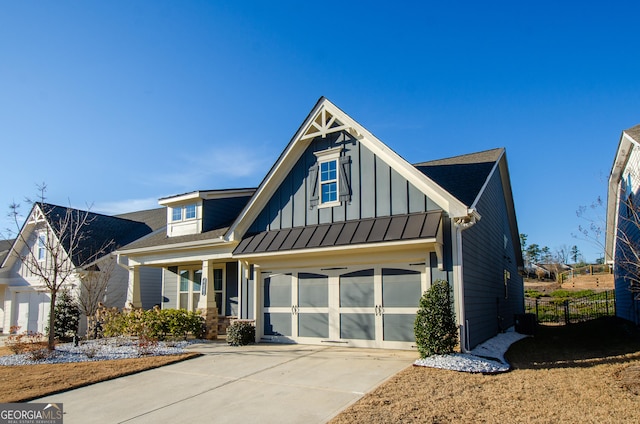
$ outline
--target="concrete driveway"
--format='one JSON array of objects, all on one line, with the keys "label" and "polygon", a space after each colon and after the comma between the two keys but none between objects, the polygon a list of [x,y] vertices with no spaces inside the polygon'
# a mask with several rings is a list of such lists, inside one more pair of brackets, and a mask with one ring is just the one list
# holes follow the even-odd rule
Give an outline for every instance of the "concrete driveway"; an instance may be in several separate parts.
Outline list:
[{"label": "concrete driveway", "polygon": [[416,352],[316,346],[262,344],[240,347],[231,347],[222,343],[193,345],[191,349],[204,353],[202,357],[39,399],[33,402],[63,403],[65,424],[84,423],[324,423],[394,374],[408,366],[418,357]]}]

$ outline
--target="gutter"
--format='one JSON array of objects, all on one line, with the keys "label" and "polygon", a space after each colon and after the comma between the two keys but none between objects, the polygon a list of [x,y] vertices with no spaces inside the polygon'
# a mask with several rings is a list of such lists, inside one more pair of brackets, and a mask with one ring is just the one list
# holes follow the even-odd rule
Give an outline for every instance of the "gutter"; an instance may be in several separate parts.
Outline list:
[{"label": "gutter", "polygon": [[460,298],[459,321],[461,327],[461,341],[460,346],[463,353],[467,353],[471,350],[468,347],[469,340],[468,327],[468,323],[466,319],[464,296],[464,287],[462,255],[462,232],[476,224],[481,218],[480,214],[473,208],[469,208],[467,216],[453,218],[455,231],[456,251],[456,255],[458,262],[458,266],[454,268],[454,281],[457,281]]}]

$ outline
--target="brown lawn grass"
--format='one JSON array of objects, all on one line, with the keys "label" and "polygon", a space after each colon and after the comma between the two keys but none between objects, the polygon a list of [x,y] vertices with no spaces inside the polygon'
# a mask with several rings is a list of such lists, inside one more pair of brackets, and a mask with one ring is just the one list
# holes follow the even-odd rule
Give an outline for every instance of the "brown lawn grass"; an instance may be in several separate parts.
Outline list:
[{"label": "brown lawn grass", "polygon": [[[0,366],[0,403],[25,401],[71,389],[159,367],[199,356],[199,353],[186,353],[178,355],[154,356],[130,359],[62,364],[50,364],[19,366]],[[0,355],[12,354],[7,347],[0,347]]]},{"label": "brown lawn grass", "polygon": [[639,423],[640,417],[640,338],[635,330],[613,317],[564,327],[539,327],[537,335],[514,344],[506,355],[514,370],[507,373],[492,375],[472,374],[421,367],[410,367],[397,374],[332,420],[331,424],[360,423]]}]

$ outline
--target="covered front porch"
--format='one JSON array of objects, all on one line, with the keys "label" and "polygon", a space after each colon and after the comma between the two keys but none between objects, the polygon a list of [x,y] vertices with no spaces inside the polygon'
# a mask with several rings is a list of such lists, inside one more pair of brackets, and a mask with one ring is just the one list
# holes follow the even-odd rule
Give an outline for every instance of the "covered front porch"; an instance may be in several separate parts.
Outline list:
[{"label": "covered front porch", "polygon": [[[181,309],[200,312],[206,320],[206,338],[213,340],[226,333],[226,329],[231,321],[239,316],[238,312],[239,262],[230,259],[229,254],[222,257],[212,258],[208,257],[194,258],[144,260],[144,258],[127,258],[126,265],[129,275],[128,282],[127,305],[135,308],[142,307],[142,291],[150,284],[162,284],[161,297],[158,302],[161,309]],[[160,281],[149,282],[144,280],[144,269],[150,267],[162,269]]]}]

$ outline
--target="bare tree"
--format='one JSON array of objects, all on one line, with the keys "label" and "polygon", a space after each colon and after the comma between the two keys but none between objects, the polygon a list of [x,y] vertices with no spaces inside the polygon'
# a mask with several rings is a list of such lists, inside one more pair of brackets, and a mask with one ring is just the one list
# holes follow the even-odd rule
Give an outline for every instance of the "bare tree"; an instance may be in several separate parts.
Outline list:
[{"label": "bare tree", "polygon": [[[32,205],[32,211],[26,222],[21,227],[20,205],[14,202],[10,206],[9,216],[13,219],[17,230],[16,241],[11,248],[13,253],[20,259],[24,267],[44,284],[50,295],[50,305],[48,333],[48,349],[53,350],[55,346],[55,328],[51,323],[55,323],[55,305],[58,291],[72,281],[77,271],[105,254],[112,241],[100,247],[87,247],[88,243],[85,243],[90,236],[90,226],[94,218],[89,211],[82,211],[68,207],[60,207],[45,203],[46,184],[38,185],[39,201],[25,200]],[[30,225],[34,226],[34,231],[20,231]]]},{"label": "bare tree", "polygon": [[569,260],[570,256],[569,255],[569,248],[564,244],[556,250],[556,257],[559,262],[563,264],[567,264]]},{"label": "bare tree", "polygon": [[[88,267],[80,273],[81,282],[78,297],[78,304],[82,313],[87,317],[90,335],[93,329],[96,311],[109,297],[112,302],[118,302],[121,298],[114,298],[114,294],[110,289],[110,281],[116,266],[116,261],[113,256],[109,256]],[[115,296],[123,297],[122,293]]]}]

